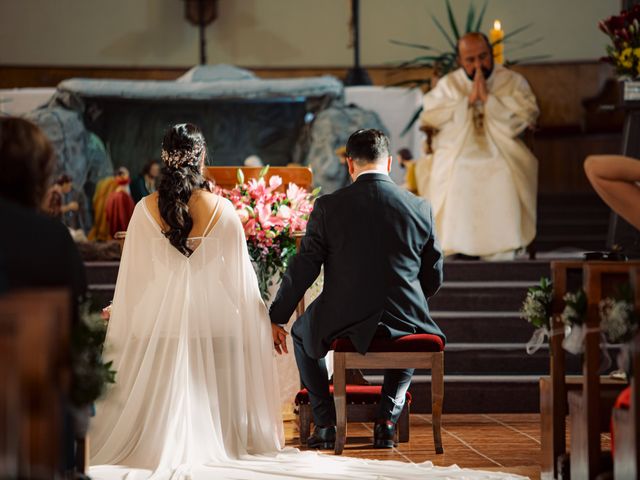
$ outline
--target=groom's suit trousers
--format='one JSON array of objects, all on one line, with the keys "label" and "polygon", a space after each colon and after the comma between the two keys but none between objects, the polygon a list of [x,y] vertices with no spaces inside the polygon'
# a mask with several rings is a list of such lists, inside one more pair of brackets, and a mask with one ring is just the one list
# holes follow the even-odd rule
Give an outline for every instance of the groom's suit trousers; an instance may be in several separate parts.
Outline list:
[{"label": "groom's suit trousers", "polygon": [[[315,425],[320,426],[335,425],[336,421],[335,405],[332,397],[329,392],[329,382],[325,359],[316,359],[306,354],[298,326],[305,321],[304,317],[294,324],[291,332],[294,343],[294,351],[302,383],[308,391]],[[381,420],[389,420],[396,423],[404,406],[406,393],[410,385],[414,369],[389,369],[384,371],[384,380],[377,418]],[[383,327],[378,329],[376,336],[388,336],[388,329]]]}]

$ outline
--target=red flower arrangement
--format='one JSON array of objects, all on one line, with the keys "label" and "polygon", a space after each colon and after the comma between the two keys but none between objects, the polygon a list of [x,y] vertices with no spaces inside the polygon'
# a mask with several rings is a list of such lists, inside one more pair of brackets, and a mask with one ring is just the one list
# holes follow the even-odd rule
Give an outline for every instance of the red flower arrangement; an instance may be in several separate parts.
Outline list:
[{"label": "red flower arrangement", "polygon": [[607,55],[604,59],[615,66],[617,73],[622,77],[627,77],[633,79],[640,76],[640,5],[635,5],[632,9],[623,11],[619,15],[610,17],[599,22],[599,29],[611,39],[612,45],[607,46]]}]

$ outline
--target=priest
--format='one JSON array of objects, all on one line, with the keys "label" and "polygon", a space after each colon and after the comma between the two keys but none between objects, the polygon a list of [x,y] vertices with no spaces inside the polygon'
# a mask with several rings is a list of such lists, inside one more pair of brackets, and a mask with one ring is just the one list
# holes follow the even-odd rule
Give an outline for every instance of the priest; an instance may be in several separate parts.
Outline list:
[{"label": "priest", "polygon": [[533,126],[539,113],[535,97],[526,81],[521,75],[494,63],[491,46],[485,35],[473,31],[461,37],[457,45],[458,63],[461,67],[438,80],[435,87],[425,95],[421,121],[423,126],[438,131],[433,140],[434,154],[424,193],[432,203],[438,235],[445,254],[479,257],[489,260],[512,260],[517,250],[528,245],[535,236],[538,161],[522,142],[521,136],[526,129]]}]

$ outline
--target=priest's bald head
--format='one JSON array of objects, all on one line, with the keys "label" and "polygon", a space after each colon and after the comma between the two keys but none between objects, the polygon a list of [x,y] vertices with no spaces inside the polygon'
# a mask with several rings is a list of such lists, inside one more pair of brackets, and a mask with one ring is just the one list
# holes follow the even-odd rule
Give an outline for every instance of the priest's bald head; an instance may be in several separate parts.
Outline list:
[{"label": "priest's bald head", "polygon": [[491,45],[487,37],[483,33],[477,32],[471,32],[462,36],[458,41],[456,47],[458,63],[464,70],[469,79],[473,79],[477,68],[481,68],[486,80],[491,74],[494,67],[494,63]]},{"label": "priest's bald head", "polygon": [[363,129],[355,132],[349,137],[346,146],[347,161],[350,175],[354,181],[363,172],[371,172],[375,171],[381,173],[388,174],[390,170],[392,159],[389,149],[389,140],[383,132],[375,129]]}]

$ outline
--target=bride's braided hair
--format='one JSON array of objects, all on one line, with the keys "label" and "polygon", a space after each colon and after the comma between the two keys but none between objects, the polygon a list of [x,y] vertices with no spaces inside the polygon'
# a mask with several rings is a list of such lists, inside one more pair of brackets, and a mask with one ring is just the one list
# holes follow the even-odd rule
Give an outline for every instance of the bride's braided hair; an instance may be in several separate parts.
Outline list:
[{"label": "bride's braided hair", "polygon": [[159,198],[158,203],[160,214],[168,228],[162,232],[169,239],[170,243],[184,255],[189,256],[194,252],[187,245],[188,236],[193,226],[193,220],[189,211],[188,202],[193,192],[198,189],[210,190],[209,182],[202,176],[202,168],[204,164],[206,153],[206,146],[203,135],[199,128],[192,124],[187,123],[174,125],[166,132],[163,139],[161,157],[163,162],[158,190]]}]

